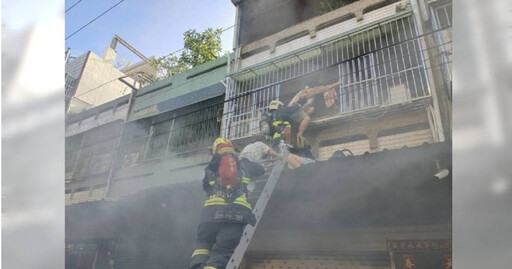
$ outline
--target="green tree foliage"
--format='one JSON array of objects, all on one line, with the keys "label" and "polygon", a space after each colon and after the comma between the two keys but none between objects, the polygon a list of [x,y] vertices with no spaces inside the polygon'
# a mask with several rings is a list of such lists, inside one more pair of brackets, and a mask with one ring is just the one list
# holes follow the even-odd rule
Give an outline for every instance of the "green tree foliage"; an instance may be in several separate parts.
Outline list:
[{"label": "green tree foliage", "polygon": [[152,59],[153,64],[158,70],[157,79],[165,78],[207,62],[214,60],[219,57],[222,50],[220,34],[222,33],[222,28],[215,29],[209,28],[201,33],[197,32],[195,29],[190,29],[183,34],[184,48],[179,57],[175,55],[170,55]]},{"label": "green tree foliage", "polygon": [[325,13],[329,12],[342,7],[349,4],[358,1],[356,0],[322,0],[321,3],[320,1],[319,10],[322,14]]}]

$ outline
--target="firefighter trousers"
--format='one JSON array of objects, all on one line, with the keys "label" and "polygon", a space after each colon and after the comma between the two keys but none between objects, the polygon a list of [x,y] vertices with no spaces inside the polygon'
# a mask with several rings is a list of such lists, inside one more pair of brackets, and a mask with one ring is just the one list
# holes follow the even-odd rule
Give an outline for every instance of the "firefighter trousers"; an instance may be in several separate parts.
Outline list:
[{"label": "firefighter trousers", "polygon": [[190,269],[204,268],[207,269],[225,269],[232,254],[239,243],[242,236],[245,223],[213,222],[201,222],[198,227],[194,249],[190,266]]}]

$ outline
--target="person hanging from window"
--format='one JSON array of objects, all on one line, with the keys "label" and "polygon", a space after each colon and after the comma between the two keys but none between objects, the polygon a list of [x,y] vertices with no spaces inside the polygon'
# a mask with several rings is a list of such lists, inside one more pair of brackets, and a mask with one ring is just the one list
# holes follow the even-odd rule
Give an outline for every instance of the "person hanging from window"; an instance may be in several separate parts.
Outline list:
[{"label": "person hanging from window", "polygon": [[201,214],[201,219],[198,227],[190,265],[190,269],[221,269],[225,268],[230,258],[241,239],[245,225],[249,224],[255,226],[256,220],[252,208],[247,199],[249,193],[248,188],[250,181],[244,174],[232,143],[228,139],[218,138],[214,142],[212,148],[213,158],[205,169],[205,175],[203,179],[203,188],[207,195]]},{"label": "person hanging from window", "polygon": [[316,82],[312,81],[306,85],[304,89],[298,92],[292,99],[286,107],[281,107],[273,113],[275,120],[288,121],[293,126],[298,126],[296,134],[294,136],[296,141],[293,144],[299,148],[303,148],[305,141],[303,134],[309,124],[312,115],[315,110],[314,103],[314,99],[315,95],[328,92],[341,85],[341,81],[327,85],[320,85]]}]

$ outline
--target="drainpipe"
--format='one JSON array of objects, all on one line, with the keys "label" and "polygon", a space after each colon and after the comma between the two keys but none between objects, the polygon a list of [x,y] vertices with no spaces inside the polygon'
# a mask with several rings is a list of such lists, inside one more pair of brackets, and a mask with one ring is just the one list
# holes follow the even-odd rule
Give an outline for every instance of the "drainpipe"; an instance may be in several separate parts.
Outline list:
[{"label": "drainpipe", "polygon": [[[433,128],[436,135],[434,138],[434,142],[441,142],[445,141],[444,128],[439,106],[439,102],[435,85],[433,78],[433,73],[430,67],[430,61],[425,61],[425,68],[427,69],[428,79],[429,86],[430,86],[433,104],[431,108],[432,114],[432,118],[433,124],[431,124],[431,128]],[[418,35],[424,35],[423,22],[419,6],[422,2],[419,0],[410,0],[411,6],[413,10],[414,18],[416,26],[418,31]],[[428,51],[424,51],[420,52],[423,54],[423,59],[429,59]],[[426,43],[424,39],[420,37],[420,40],[422,47],[426,47]]]},{"label": "drainpipe", "polygon": [[130,87],[131,91],[128,103],[128,108],[125,116],[122,123],[120,132],[113,152],[112,162],[110,167],[108,176],[107,181],[107,185],[103,194],[103,199],[106,199],[109,195],[112,180],[114,173],[114,169],[116,160],[118,156],[119,149],[121,145],[121,140],[124,133],[124,129],[130,113],[132,109],[133,102],[137,88],[135,86],[136,82],[134,79],[134,85],[132,85],[123,79],[127,76],[125,76],[118,79],[129,87]]}]

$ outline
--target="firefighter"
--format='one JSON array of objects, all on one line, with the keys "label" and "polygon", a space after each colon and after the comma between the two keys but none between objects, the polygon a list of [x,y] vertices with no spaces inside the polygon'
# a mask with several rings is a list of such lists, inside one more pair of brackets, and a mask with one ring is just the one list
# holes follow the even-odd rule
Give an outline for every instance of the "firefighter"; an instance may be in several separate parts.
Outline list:
[{"label": "firefighter", "polygon": [[327,85],[321,85],[316,82],[312,81],[306,85],[304,89],[298,92],[292,99],[286,107],[281,107],[273,113],[275,121],[276,120],[286,121],[298,129],[294,136],[296,143],[292,143],[299,148],[303,148],[305,140],[303,134],[308,126],[311,119],[311,116],[315,110],[314,103],[315,95],[328,92],[341,84],[341,81]]},{"label": "firefighter", "polygon": [[[202,209],[201,218],[198,228],[194,248],[191,259],[190,268],[195,269],[199,268],[206,269],[224,269],[235,249],[239,243],[242,236],[245,225],[250,224],[254,226],[256,221],[252,208],[247,199],[248,193],[247,187],[250,182],[249,178],[245,177],[241,171],[237,157],[232,143],[227,139],[221,138],[217,138],[214,142],[212,147],[213,159],[205,169],[205,176],[203,180],[203,188],[207,194],[207,198]],[[220,180],[223,175],[232,171],[236,172],[237,181],[228,185]],[[229,166],[228,172],[224,172],[224,160],[232,160],[235,160]]]},{"label": "firefighter", "polygon": [[269,127],[270,139],[276,141],[283,140],[287,143],[291,143],[291,125],[288,120],[281,116],[284,113],[281,111],[286,110],[284,105],[281,101],[277,100],[272,100],[269,105],[269,113],[264,119],[268,122],[267,124]]}]

